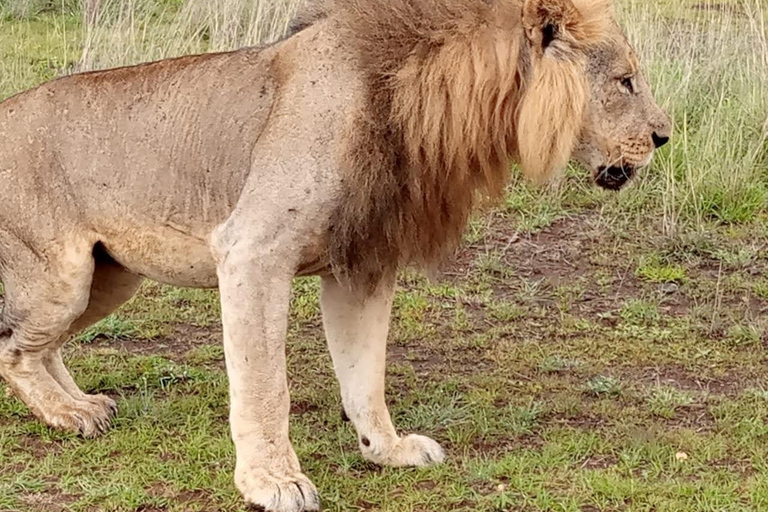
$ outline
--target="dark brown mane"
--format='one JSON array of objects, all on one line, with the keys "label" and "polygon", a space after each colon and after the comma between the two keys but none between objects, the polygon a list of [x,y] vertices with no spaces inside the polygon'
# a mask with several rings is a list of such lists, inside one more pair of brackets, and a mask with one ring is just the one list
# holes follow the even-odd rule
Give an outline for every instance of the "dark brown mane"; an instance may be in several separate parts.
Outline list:
[{"label": "dark brown mane", "polygon": [[[542,77],[524,63],[530,62],[521,22],[521,0],[329,0],[322,12],[339,20],[346,42],[355,48],[367,86],[367,108],[349,136],[348,179],[345,195],[331,218],[330,257],[335,274],[357,288],[370,290],[383,276],[409,264],[431,267],[457,246],[479,194],[498,198],[507,182],[511,160],[519,159],[537,175],[543,175],[566,162],[576,136],[573,118],[581,115],[581,111],[559,110],[559,99],[566,105],[582,102],[584,79],[572,75],[584,72],[576,65],[551,66]],[[565,88],[554,93],[554,99],[528,100],[530,107],[524,109],[526,90],[533,87],[539,96],[552,86]],[[548,126],[543,130],[530,121],[537,108],[544,114],[535,120]],[[576,102],[564,80],[570,78],[577,92]],[[528,125],[529,136],[518,137],[520,123]],[[563,116],[568,133],[559,127],[558,114]],[[605,0],[580,0],[580,3],[597,3]]]}]

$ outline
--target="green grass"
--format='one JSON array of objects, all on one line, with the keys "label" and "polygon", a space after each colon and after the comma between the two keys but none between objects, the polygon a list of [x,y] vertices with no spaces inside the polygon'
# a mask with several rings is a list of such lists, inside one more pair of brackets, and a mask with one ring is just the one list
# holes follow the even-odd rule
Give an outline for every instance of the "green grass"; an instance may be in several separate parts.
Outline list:
[{"label": "green grass", "polygon": [[656,254],[652,254],[641,258],[640,264],[636,272],[638,277],[653,283],[668,283],[685,282],[687,278],[686,273],[686,269],[681,265],[673,263],[665,262]]},{"label": "green grass", "polygon": [[17,20],[0,17],[0,100],[38,84],[43,81],[52,79],[71,68],[78,55],[79,25],[79,18],[70,14],[51,13],[47,12],[31,19]]},{"label": "green grass", "polygon": [[[764,368],[768,298],[768,223],[765,210],[768,186],[766,9],[760,0],[724,2],[622,0],[621,15],[649,71],[658,98],[675,118],[675,136],[648,171],[628,190],[614,195],[593,188],[582,171],[572,167],[561,181],[543,190],[527,185],[516,174],[503,204],[474,217],[456,261],[436,281],[405,271],[396,300],[390,345],[388,398],[397,428],[433,436],[449,451],[447,464],[425,470],[376,468],[360,458],[354,433],[340,418],[340,401],[322,331],[316,278],[296,280],[288,342],[293,441],[304,468],[320,490],[326,510],[578,512],[758,512],[768,508],[768,378]],[[54,431],[38,423],[18,400],[0,391],[0,511],[240,511],[243,506],[231,480],[235,457],[227,426],[227,392],[216,291],[181,290],[148,282],[133,301],[68,344],[66,358],[82,388],[115,396],[121,411],[106,436],[90,441]],[[134,0],[113,4],[95,26],[84,29],[74,2],[0,1],[0,97],[5,97],[73,68],[112,65],[173,53],[230,46],[272,36],[282,23],[264,10],[258,28],[224,31],[227,16],[243,18],[243,3],[227,2],[216,17],[180,1]],[[114,16],[134,10],[135,18]]]}]

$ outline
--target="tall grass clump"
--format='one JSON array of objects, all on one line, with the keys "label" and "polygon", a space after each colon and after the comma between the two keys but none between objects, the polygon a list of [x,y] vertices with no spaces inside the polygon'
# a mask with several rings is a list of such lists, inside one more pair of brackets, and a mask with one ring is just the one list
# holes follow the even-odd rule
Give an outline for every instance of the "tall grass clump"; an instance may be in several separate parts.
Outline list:
[{"label": "tall grass clump", "polygon": [[675,130],[671,144],[658,154],[650,171],[636,186],[633,195],[639,194],[646,209],[653,204],[663,213],[665,231],[671,235],[685,228],[698,227],[712,223],[741,223],[750,221],[764,210],[768,197],[768,69],[767,4],[762,0],[736,0],[729,2],[714,2],[625,0],[620,3],[624,25],[649,74],[656,97],[673,118]]},{"label": "tall grass clump", "polygon": [[300,0],[221,0],[214,2],[207,0],[101,0],[96,12],[84,12],[83,52],[78,69],[86,70],[112,67],[194,53],[229,50],[273,41],[284,34]]}]

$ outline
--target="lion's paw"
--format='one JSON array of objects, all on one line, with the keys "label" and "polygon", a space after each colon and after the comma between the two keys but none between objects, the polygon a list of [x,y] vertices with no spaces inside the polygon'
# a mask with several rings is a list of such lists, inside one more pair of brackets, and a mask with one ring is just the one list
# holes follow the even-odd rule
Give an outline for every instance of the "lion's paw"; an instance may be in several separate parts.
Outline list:
[{"label": "lion's paw", "polygon": [[42,416],[43,421],[52,427],[78,433],[84,437],[94,437],[105,432],[109,429],[110,423],[117,410],[115,402],[111,399],[103,395],[89,395],[84,399],[73,400],[58,404],[43,411]]},{"label": "lion's paw", "polygon": [[419,435],[409,435],[399,439],[391,448],[372,451],[363,439],[361,446],[364,456],[373,462],[381,465],[397,467],[405,467],[410,466],[421,467],[435,465],[443,462],[446,454],[437,442],[428,437]]},{"label": "lion's paw", "polygon": [[236,484],[248,504],[256,510],[263,510],[269,512],[295,512],[320,511],[320,501],[318,493],[313,483],[303,473],[297,473],[286,475],[279,475],[262,470],[246,471],[236,474]]}]

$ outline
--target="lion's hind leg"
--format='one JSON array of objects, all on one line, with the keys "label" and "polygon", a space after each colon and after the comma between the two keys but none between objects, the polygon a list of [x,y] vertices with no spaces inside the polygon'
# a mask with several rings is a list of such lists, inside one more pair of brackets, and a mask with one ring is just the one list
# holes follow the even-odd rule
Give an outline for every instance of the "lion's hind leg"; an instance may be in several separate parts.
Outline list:
[{"label": "lion's hind leg", "polygon": [[418,435],[398,437],[385,402],[385,376],[386,346],[394,288],[394,279],[381,283],[374,294],[360,299],[330,276],[322,280],[321,304],[327,340],[340,386],[345,415],[353,422],[358,434],[360,448],[364,457],[375,463],[388,466],[426,466],[442,462],[445,454],[437,442],[427,437]]},{"label": "lion's hind leg", "polygon": [[[90,292],[90,297],[88,306],[84,313],[72,324],[65,335],[61,338],[60,343],[67,341],[70,337],[108,316],[135,294],[144,278],[128,271],[116,262],[99,247],[94,252],[95,265]],[[68,393],[75,399],[92,402],[101,407],[113,411],[117,410],[116,403],[110,398],[102,394],[91,395],[84,393],[75,382],[65,365],[62,358],[60,347],[54,346],[44,354],[43,362],[47,370],[62,387]]]},{"label": "lion's hind leg", "polygon": [[88,400],[67,391],[48,369],[47,364],[56,364],[55,358],[61,343],[72,325],[88,308],[94,265],[92,245],[81,239],[68,241],[59,248],[49,246],[46,254],[36,253],[29,246],[14,240],[3,240],[5,248],[12,247],[13,260],[7,261],[4,269],[5,301],[2,320],[3,330],[0,334],[0,374],[14,392],[39,419],[51,426],[81,433],[85,436],[93,436],[107,429],[114,410],[114,402],[102,400]]}]

